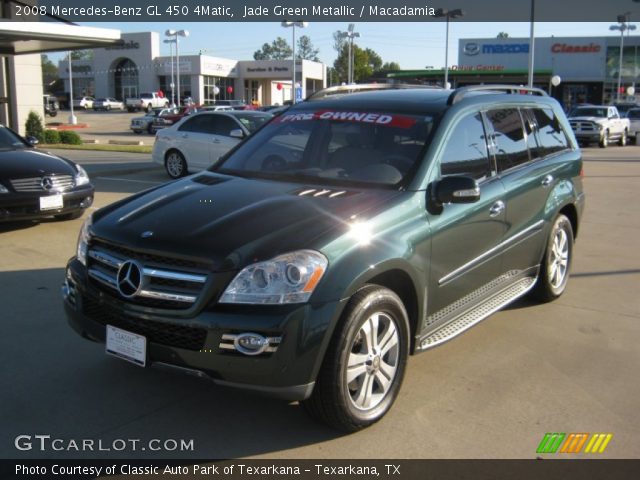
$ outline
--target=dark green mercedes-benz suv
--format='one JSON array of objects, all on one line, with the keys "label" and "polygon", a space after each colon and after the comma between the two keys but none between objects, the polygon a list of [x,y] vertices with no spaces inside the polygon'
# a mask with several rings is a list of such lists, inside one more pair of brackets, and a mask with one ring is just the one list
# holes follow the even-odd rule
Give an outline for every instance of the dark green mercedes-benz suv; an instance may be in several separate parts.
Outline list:
[{"label": "dark green mercedes-benz suv", "polygon": [[312,416],[345,431],[358,430],[382,418],[398,395],[409,355],[442,344],[528,292],[542,301],[554,300],[565,291],[584,202],[581,152],[559,104],[540,90],[509,86],[479,86],[451,90],[385,85],[328,88],[276,117],[205,171],[131,196],[97,211],[82,226],[75,257],[68,264],[63,288],[64,304],[71,326],[82,336],[106,344],[106,352],[142,366],[157,365],[193,373],[216,382],[299,401]]}]

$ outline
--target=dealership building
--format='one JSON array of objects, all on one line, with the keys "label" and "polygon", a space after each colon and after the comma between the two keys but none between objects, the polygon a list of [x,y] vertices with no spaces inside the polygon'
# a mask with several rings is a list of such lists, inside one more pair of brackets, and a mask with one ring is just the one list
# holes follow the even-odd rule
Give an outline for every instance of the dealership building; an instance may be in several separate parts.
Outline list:
[{"label": "dealership building", "polygon": [[[93,59],[73,61],[71,65],[74,97],[86,95],[97,97],[113,97],[121,100],[139,95],[144,92],[161,91],[170,99],[172,88],[172,62],[174,73],[174,95],[178,95],[178,82],[181,96],[189,96],[198,104],[215,104],[217,100],[238,99],[249,103],[255,100],[262,105],[282,104],[292,98],[292,60],[241,61],[201,54],[181,54],[179,58],[179,83],[177,77],[178,64],[175,56],[160,56],[161,36],[158,32],[122,33],[122,42],[118,45],[93,50]],[[296,63],[296,84],[300,89],[298,95],[302,98],[326,86],[326,69],[325,64],[299,59]],[[66,61],[60,61],[59,66],[59,75],[65,82],[65,91],[69,92],[69,69]],[[185,49],[183,39],[179,48]]]},{"label": "dealership building", "polygon": [[[618,73],[620,69],[620,36],[601,37],[547,37],[535,39],[534,85],[548,91],[566,107],[585,102],[597,104],[615,102],[617,97]],[[473,84],[494,83],[519,84],[526,85],[528,80],[528,64],[530,45],[528,38],[468,38],[459,40],[458,61],[449,68],[449,79],[453,87]],[[637,87],[640,70],[640,36],[625,36],[622,65],[621,101],[640,101],[640,95],[628,95],[629,87]],[[392,71],[386,77],[399,81],[427,83],[442,83],[444,70]],[[554,87],[550,80],[555,76],[560,77],[560,84]]]}]

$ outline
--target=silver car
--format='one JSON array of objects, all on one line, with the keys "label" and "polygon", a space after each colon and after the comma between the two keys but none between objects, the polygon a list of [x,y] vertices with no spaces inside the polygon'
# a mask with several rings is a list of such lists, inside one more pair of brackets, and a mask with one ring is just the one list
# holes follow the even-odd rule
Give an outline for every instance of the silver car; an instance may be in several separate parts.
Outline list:
[{"label": "silver car", "polygon": [[113,109],[123,110],[124,106],[123,102],[119,101],[114,98],[110,97],[100,98],[94,100],[93,105],[93,111],[102,110],[109,111]]},{"label": "silver car", "polygon": [[139,117],[134,117],[131,121],[130,126],[130,130],[137,134],[140,134],[145,131],[150,134],[154,133],[153,127],[153,123],[154,119],[162,115],[169,114],[173,114],[177,113],[178,109],[176,108],[157,108],[143,116]]},{"label": "silver car", "polygon": [[176,123],[158,131],[153,149],[152,158],[154,162],[164,166],[170,178],[179,178],[193,172],[208,168],[220,157],[271,119],[274,116],[267,112],[231,110],[233,111],[203,112],[187,116]]},{"label": "silver car", "polygon": [[73,104],[74,108],[83,109],[87,110],[93,108],[94,98],[90,96],[82,96],[84,97],[80,97],[73,100]]}]

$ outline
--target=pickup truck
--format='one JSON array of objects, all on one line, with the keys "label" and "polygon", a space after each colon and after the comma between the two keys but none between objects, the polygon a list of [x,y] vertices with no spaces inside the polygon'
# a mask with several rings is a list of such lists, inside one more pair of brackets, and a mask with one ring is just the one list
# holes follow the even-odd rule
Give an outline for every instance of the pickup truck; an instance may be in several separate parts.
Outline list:
[{"label": "pickup truck", "polygon": [[569,117],[569,122],[579,143],[588,145],[593,142],[597,142],[601,148],[606,148],[611,141],[617,141],[620,146],[626,146],[630,130],[630,123],[628,118],[621,118],[616,106],[600,106],[590,105],[576,107],[571,113]]},{"label": "pickup truck", "polygon": [[636,144],[639,144],[640,130],[640,108],[633,108],[627,112],[627,118],[629,119],[630,125],[629,136],[634,138]]},{"label": "pickup truck", "polygon": [[126,107],[129,112],[144,110],[149,112],[154,108],[169,108],[169,99],[160,95],[156,92],[152,92],[150,93],[142,93],[139,97],[133,98],[127,98],[125,102]]}]

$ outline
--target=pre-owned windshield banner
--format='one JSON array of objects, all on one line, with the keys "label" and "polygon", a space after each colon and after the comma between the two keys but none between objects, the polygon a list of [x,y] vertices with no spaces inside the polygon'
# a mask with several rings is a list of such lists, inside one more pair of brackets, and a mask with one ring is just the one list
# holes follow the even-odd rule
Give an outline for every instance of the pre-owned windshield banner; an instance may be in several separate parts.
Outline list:
[{"label": "pre-owned windshield banner", "polygon": [[464,16],[455,20],[465,22],[531,21],[554,22],[615,21],[616,14],[628,12],[633,19],[640,18],[640,3],[633,0],[609,0],[605,2],[578,0],[441,0],[435,1],[419,0],[246,0],[241,2],[233,0],[119,0],[110,3],[99,0],[41,0],[37,2],[14,0],[4,0],[6,11],[3,17],[25,20],[65,18],[70,21],[150,22],[276,22],[288,20],[300,20],[318,22],[403,22],[444,21],[447,17],[442,11],[464,10]]}]

